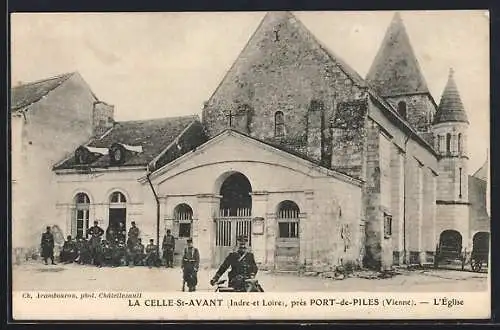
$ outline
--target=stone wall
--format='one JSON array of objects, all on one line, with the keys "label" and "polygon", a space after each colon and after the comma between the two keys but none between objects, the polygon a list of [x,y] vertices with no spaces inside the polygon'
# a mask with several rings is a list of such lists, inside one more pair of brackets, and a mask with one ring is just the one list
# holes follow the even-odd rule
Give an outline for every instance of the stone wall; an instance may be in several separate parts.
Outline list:
[{"label": "stone wall", "polygon": [[398,104],[405,101],[407,109],[407,121],[419,132],[428,132],[431,128],[432,122],[437,109],[434,104],[431,100],[429,95],[425,94],[417,94],[413,95],[403,95],[399,96],[387,97],[386,100],[396,109],[398,109]]},{"label": "stone wall", "polygon": [[21,210],[15,209],[13,216],[16,232],[22,232],[22,238],[15,234],[12,238],[20,238],[13,242],[15,246],[38,246],[41,233],[44,231],[45,226],[53,223],[56,217],[55,200],[58,189],[52,168],[56,163],[73,152],[76,147],[86,142],[93,134],[93,105],[96,100],[86,84],[78,74],[74,74],[60,86],[52,91],[44,98],[30,106],[25,112],[25,116],[20,118],[23,122],[22,129],[21,147],[23,155],[23,162],[22,179],[17,183],[22,194],[15,197],[14,201],[21,199],[29,202]]},{"label": "stone wall", "polygon": [[[293,17],[289,18],[274,16],[277,20],[267,20],[263,22],[205,106],[203,113],[203,122],[209,135],[212,136],[229,127],[229,111],[236,114],[242,105],[253,110],[249,125],[249,134],[263,140],[272,140],[307,155],[307,132],[317,128],[314,121],[314,128],[308,126],[308,112],[312,101],[319,101],[324,105],[324,123],[330,122],[336,107],[336,103],[360,98],[364,93],[363,89],[356,85],[325,51],[315,42],[310,34],[299,26]],[[278,110],[284,113],[286,136],[275,140],[275,114]],[[330,160],[331,155],[331,139],[327,124],[321,138],[325,141],[324,159]],[[238,114],[232,121],[234,128],[243,132],[247,131],[246,125],[240,123]],[[279,40],[276,40],[274,29],[279,25]],[[318,160],[318,152],[309,152],[309,156]]]}]

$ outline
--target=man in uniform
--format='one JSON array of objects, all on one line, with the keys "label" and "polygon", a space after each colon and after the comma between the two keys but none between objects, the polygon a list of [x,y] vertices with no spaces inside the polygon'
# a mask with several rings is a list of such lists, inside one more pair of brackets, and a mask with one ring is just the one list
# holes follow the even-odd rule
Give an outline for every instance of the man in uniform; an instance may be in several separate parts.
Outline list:
[{"label": "man in uniform", "polygon": [[167,268],[169,267],[173,268],[173,256],[175,249],[175,239],[173,235],[171,235],[171,230],[167,229],[166,235],[164,236],[162,244],[163,256],[163,257],[165,261],[165,265]]},{"label": "man in uniform", "polygon": [[60,261],[64,263],[70,263],[74,262],[78,255],[78,249],[75,241],[73,241],[71,235],[68,235],[66,241],[65,241],[60,254]]},{"label": "man in uniform", "polygon": [[144,246],[142,243],[142,242],[141,238],[138,238],[137,242],[133,248],[132,251],[133,264],[136,265],[143,265],[144,263],[144,256],[145,258],[144,251]]},{"label": "man in uniform", "polygon": [[213,286],[225,272],[228,268],[232,268],[227,275],[229,280],[228,285],[238,291],[245,291],[245,280],[254,277],[258,270],[253,254],[247,250],[246,244],[248,240],[244,235],[237,238],[238,244],[238,249],[228,255],[210,282]]},{"label": "man in uniform", "polygon": [[[196,291],[197,279],[197,274],[199,266],[200,258],[198,249],[193,247],[193,243],[192,238],[187,238],[187,246],[184,250],[182,262],[183,280],[188,286],[189,293],[190,292]],[[184,284],[183,287],[184,290]]]},{"label": "man in uniform", "polygon": [[45,265],[47,265],[47,259],[51,258],[51,264],[55,266],[54,257],[54,237],[52,233],[51,234],[51,230],[50,226],[46,226],[46,232],[42,234],[41,239],[41,252],[42,257],[44,260]]},{"label": "man in uniform", "polygon": [[157,265],[158,262],[157,247],[154,243],[154,239],[150,239],[149,243],[146,247],[146,264],[150,269],[153,265]]},{"label": "man in uniform", "polygon": [[89,240],[90,249],[92,260],[93,258],[93,264],[99,266],[101,265],[101,238],[104,233],[104,230],[100,227],[98,225],[98,221],[94,221],[94,226],[88,229],[87,233],[91,236]]},{"label": "man in uniform", "polygon": [[131,228],[129,229],[128,236],[127,245],[128,247],[133,249],[135,246],[137,244],[140,233],[139,229],[136,226],[136,225],[135,221],[132,221],[131,224]]}]

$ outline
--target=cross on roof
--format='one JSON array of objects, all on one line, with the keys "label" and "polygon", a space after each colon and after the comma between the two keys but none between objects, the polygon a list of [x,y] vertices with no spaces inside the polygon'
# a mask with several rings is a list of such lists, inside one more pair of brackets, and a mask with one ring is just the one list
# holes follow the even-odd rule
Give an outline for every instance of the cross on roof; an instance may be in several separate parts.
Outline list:
[{"label": "cross on roof", "polygon": [[227,113],[226,111],[226,117],[228,117],[229,123],[229,127],[233,127],[232,119],[236,116],[236,114],[232,112],[231,108]]}]

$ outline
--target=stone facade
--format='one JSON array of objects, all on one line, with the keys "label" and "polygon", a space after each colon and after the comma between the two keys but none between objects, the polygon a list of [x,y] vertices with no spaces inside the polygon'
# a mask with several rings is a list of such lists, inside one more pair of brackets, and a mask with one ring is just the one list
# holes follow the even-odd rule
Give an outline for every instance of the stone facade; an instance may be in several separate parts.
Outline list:
[{"label": "stone facade", "polygon": [[[151,174],[146,167],[103,170],[93,174],[69,174],[60,180],[58,209],[68,231],[72,228],[72,198],[79,191],[87,191],[91,197],[92,217],[106,223],[110,193],[120,190],[127,198],[127,222],[136,219],[146,239],[168,229],[179,236],[181,223],[176,214],[179,206],[184,205],[192,211],[189,234],[200,251],[203,266],[213,266],[221,261],[220,236],[222,185],[232,174],[241,173],[250,183],[251,212],[237,217],[252,223],[251,242],[258,263],[268,268],[279,268],[281,244],[289,244],[295,269],[302,268],[319,270],[350,262],[378,269],[387,269],[398,264],[416,264],[430,262],[444,230],[456,230],[461,234],[465,246],[469,247],[472,228],[483,227],[470,224],[467,167],[467,122],[435,122],[439,110],[425,84],[399,18],[391,26],[389,35],[398,35],[403,51],[395,49],[397,45],[389,42],[388,57],[411,57],[403,75],[394,75],[397,79],[384,87],[386,93],[380,96],[339,58],[324,48],[294,16],[288,13],[269,13],[264,19],[209,100],[205,103],[201,123],[189,127],[199,133],[171,136],[174,147],[154,158]],[[279,205],[286,200],[297,205],[297,232],[281,242]],[[373,77],[378,78],[402,68],[391,68],[391,59],[378,59],[383,66],[374,66]],[[147,174],[160,201],[160,229],[156,227],[155,199],[146,178]],[[405,101],[406,113],[397,112],[401,101]],[[110,107],[103,105],[103,115],[113,111]],[[375,74],[379,67],[388,68],[380,74]],[[108,125],[103,116],[101,127]]]},{"label": "stone facade", "polygon": [[[87,141],[93,134],[95,129],[93,117],[95,115],[94,104],[98,101],[86,83],[78,73],[73,73],[57,87],[49,91],[43,98],[36,100],[23,108],[12,112],[12,129],[13,159],[13,177],[15,188],[13,192],[13,247],[30,247],[38,243],[40,234],[44,231],[45,226],[53,224],[56,218],[54,211],[55,199],[58,189],[52,166],[72,152],[79,145]],[[17,89],[28,88],[19,85]]]}]

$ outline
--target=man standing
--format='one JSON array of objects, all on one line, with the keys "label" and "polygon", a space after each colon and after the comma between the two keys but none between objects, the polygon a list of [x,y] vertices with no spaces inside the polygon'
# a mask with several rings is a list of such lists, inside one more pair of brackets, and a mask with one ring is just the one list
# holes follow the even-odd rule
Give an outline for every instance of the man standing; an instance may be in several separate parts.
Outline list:
[{"label": "man standing", "polygon": [[171,230],[167,229],[166,235],[164,236],[162,244],[163,256],[165,263],[166,268],[170,267],[173,268],[173,257],[175,249],[175,238],[171,234]]},{"label": "man standing", "polygon": [[[187,246],[184,250],[183,258],[182,260],[183,280],[188,286],[189,292],[196,291],[197,279],[197,274],[199,266],[200,258],[198,249],[193,247],[193,243],[192,238],[187,238]],[[184,290],[184,284],[183,287]]]},{"label": "man standing", "polygon": [[245,280],[249,279],[255,276],[258,270],[253,253],[249,252],[246,247],[247,239],[245,236],[238,237],[238,250],[230,253],[226,258],[210,282],[212,286],[218,281],[221,276],[225,273],[228,268],[232,268],[228,274],[229,281],[228,285],[238,291],[245,291]]},{"label": "man standing", "polygon": [[90,228],[89,228],[87,233],[91,236],[89,240],[90,246],[91,256],[93,260],[93,264],[99,266],[101,266],[101,238],[104,233],[104,230],[100,227],[98,225],[98,221],[94,221],[94,226]]},{"label": "man standing", "polygon": [[139,229],[136,226],[136,225],[135,221],[132,221],[131,224],[131,228],[129,229],[128,236],[127,244],[129,248],[132,248],[136,246],[140,233]]},{"label": "man standing", "polygon": [[43,257],[45,265],[47,265],[47,259],[51,258],[51,264],[55,266],[54,257],[54,251],[53,253],[54,245],[54,239],[50,226],[46,226],[46,232],[42,234],[41,241],[42,259]]}]

